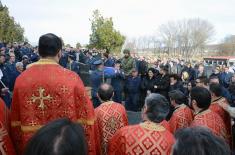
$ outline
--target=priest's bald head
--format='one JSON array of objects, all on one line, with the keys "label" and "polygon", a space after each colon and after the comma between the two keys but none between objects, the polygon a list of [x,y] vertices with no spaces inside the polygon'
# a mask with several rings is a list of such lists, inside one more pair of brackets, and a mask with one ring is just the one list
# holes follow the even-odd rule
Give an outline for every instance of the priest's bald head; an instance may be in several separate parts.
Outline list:
[{"label": "priest's bald head", "polygon": [[102,83],[104,84],[101,84],[98,90],[98,93],[97,94],[99,98],[102,102],[107,102],[111,100],[114,94],[114,91],[112,86],[106,83]]},{"label": "priest's bald head", "polygon": [[60,38],[54,34],[50,33],[42,35],[39,39],[39,43],[38,48],[39,54],[41,57],[42,58],[46,58],[53,59],[58,62],[61,56],[62,42]]}]

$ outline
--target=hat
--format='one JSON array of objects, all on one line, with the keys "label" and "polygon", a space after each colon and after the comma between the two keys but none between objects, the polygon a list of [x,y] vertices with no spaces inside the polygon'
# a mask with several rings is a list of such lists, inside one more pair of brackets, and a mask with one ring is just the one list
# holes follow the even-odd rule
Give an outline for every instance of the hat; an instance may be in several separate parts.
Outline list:
[{"label": "hat", "polygon": [[92,64],[95,65],[101,65],[103,63],[102,60],[97,60]]}]

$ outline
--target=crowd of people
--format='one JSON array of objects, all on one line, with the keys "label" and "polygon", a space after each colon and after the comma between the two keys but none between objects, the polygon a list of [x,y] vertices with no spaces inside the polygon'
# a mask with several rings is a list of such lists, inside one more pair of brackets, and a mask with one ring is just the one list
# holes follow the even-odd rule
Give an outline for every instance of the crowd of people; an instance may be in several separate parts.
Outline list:
[{"label": "crowd of people", "polygon": [[[202,63],[191,63],[176,59],[158,60],[153,63],[142,57],[132,57],[128,48],[123,51],[124,57],[120,58],[103,51],[101,52],[95,49],[89,50],[81,50],[69,47],[63,48],[61,39],[52,33],[40,36],[38,47],[32,47],[26,43],[20,45],[15,43],[6,45],[0,44],[1,53],[0,58],[2,75],[1,82],[1,87],[0,114],[0,150],[1,154],[13,155],[17,154],[34,155],[73,155],[82,154],[97,155],[102,154],[117,155],[134,154],[132,155],[149,154],[154,155],[158,154],[167,155],[211,154],[224,155],[233,154],[233,140],[232,121],[235,115],[235,108],[233,108],[235,101],[235,77],[233,72],[228,66],[216,66],[212,74],[208,75]],[[80,64],[87,65],[89,69],[90,81],[91,93],[89,97],[83,83],[79,76],[82,74]],[[127,111],[141,112],[142,121],[135,125],[129,125]]]}]

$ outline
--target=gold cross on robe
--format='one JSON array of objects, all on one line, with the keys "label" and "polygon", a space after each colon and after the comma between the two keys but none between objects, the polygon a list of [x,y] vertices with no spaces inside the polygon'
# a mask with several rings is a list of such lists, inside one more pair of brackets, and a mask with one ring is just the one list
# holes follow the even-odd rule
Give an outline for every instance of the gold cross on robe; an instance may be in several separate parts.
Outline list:
[{"label": "gold cross on robe", "polygon": [[45,89],[41,87],[38,89],[39,95],[40,96],[36,96],[33,94],[31,98],[32,102],[35,103],[38,99],[40,102],[40,103],[38,107],[42,109],[43,111],[46,107],[45,103],[44,105],[44,100],[49,100],[53,99],[49,94],[46,96],[44,96],[44,93]]}]

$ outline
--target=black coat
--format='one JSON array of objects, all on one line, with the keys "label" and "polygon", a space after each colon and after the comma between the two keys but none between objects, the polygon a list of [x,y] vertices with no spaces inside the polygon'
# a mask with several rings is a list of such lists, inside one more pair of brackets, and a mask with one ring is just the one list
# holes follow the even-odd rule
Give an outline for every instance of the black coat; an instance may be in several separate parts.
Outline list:
[{"label": "black coat", "polygon": [[183,82],[181,81],[176,82],[174,85],[170,85],[170,90],[168,91],[178,90],[185,94],[186,94],[186,91],[184,87],[183,86]]},{"label": "black coat", "polygon": [[159,75],[159,77],[158,75],[154,83],[155,86],[157,86],[157,88],[154,88],[154,92],[157,93],[158,93],[166,97],[167,98],[168,98],[168,94],[170,85],[170,78],[168,74],[164,75],[166,76]]},{"label": "black coat", "polygon": [[136,65],[137,69],[140,75],[141,74],[143,77],[146,73],[148,68],[148,63],[147,62],[143,60],[141,61],[137,60]]},{"label": "black coat", "polygon": [[156,79],[154,76],[151,80],[149,77],[145,77],[145,79],[144,77],[141,83],[141,90],[145,93],[147,93],[148,90],[152,92],[154,91],[154,84],[156,80]]}]

